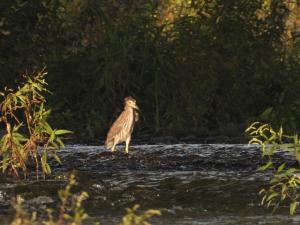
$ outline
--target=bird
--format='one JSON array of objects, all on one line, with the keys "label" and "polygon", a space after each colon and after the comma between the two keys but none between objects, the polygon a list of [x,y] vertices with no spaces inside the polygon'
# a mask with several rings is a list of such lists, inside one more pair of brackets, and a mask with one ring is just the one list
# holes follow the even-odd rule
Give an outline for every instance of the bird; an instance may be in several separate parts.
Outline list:
[{"label": "bird", "polygon": [[105,146],[108,150],[110,148],[113,153],[117,144],[124,142],[126,143],[126,144],[125,150],[127,154],[129,151],[129,146],[131,139],[131,135],[133,131],[135,123],[139,120],[139,116],[138,112],[139,108],[136,103],[136,101],[133,97],[129,96],[125,98],[124,99],[124,109],[122,112],[112,125],[109,130],[106,137]]}]

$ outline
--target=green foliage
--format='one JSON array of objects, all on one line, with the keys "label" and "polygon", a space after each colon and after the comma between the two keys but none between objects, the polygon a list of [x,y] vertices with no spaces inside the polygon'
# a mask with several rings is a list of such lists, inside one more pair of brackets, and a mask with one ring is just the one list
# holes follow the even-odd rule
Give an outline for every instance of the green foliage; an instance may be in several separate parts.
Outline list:
[{"label": "green foliage", "polygon": [[161,215],[160,211],[158,210],[153,210],[153,209],[145,211],[143,214],[139,215],[137,214],[137,210],[138,210],[140,206],[139,205],[135,205],[132,209],[128,208],[127,210],[127,214],[123,217],[122,221],[123,222],[118,225],[150,225],[150,223],[146,221],[147,219],[152,217]]},{"label": "green foliage", "polygon": [[75,175],[72,173],[70,176],[68,185],[64,189],[59,191],[58,193],[60,201],[60,205],[59,208],[60,210],[59,215],[55,220],[53,214],[52,216],[53,209],[47,209],[49,221],[42,222],[46,225],[58,225],[62,224],[79,225],[88,217],[88,214],[87,214],[82,206],[82,202],[88,198],[88,194],[86,192],[82,192],[77,195],[73,195],[75,194],[71,192],[71,188],[75,186],[76,184]]},{"label": "green foliage", "polygon": [[[19,196],[17,196],[16,200],[13,204],[15,211],[15,215],[13,219],[10,223],[10,225],[33,225],[37,224],[52,225],[79,225],[84,224],[84,221],[89,217],[82,205],[83,201],[87,199],[88,195],[85,191],[78,194],[75,194],[72,190],[76,184],[75,174],[71,173],[67,186],[63,189],[58,192],[59,197],[60,201],[58,214],[53,214],[54,210],[47,208],[47,219],[41,219],[37,217],[37,211],[29,214],[23,209],[22,204],[25,201]],[[138,215],[137,212],[139,205],[135,205],[132,209],[127,209],[127,214],[123,217],[122,222],[118,225],[152,225],[147,221],[150,217],[161,215],[160,210],[148,210]],[[101,223],[99,222],[94,224],[96,225]]]},{"label": "green foliage", "polygon": [[[88,194],[86,192],[82,192],[76,195],[70,190],[76,185],[75,175],[71,174],[69,178],[69,182],[65,188],[59,191],[60,204],[59,207],[60,210],[58,216],[53,216],[53,209],[47,209],[48,219],[43,221],[42,220],[42,224],[47,225],[80,225],[87,218],[87,214],[82,206],[82,202],[88,198]],[[37,212],[34,212],[30,215],[23,209],[22,204],[25,201],[18,195],[15,202],[13,205],[16,212],[14,218],[10,223],[10,225],[28,225],[41,224],[37,217]]]},{"label": "green foliage", "polygon": [[229,123],[238,124],[256,118],[267,109],[272,109],[271,116],[263,119],[267,122],[283,122],[293,129],[300,126],[299,99],[299,42],[297,26],[299,7],[296,3],[288,3],[284,0],[277,1],[263,0],[246,1],[242,0],[170,0],[150,1],[134,0],[124,1],[118,0],[96,1],[79,0],[73,1],[59,0],[19,1],[3,0],[5,6],[0,21],[0,28],[5,34],[1,36],[0,54],[0,87],[9,84],[28,68],[39,68],[45,64],[49,70],[48,82],[54,94],[48,98],[53,112],[50,120],[58,127],[65,127],[74,131],[77,140],[88,141],[95,140],[106,133],[108,127],[121,109],[121,102],[126,95],[131,95],[136,98],[142,110],[140,127],[135,131],[170,133],[198,132],[204,126],[212,130]]},{"label": "green foliage", "polygon": [[252,139],[248,142],[251,144],[256,144],[260,145],[262,153],[262,157],[267,159],[265,164],[259,167],[258,170],[264,172],[270,170],[273,174],[268,187],[260,190],[260,194],[263,195],[261,203],[267,207],[272,206],[275,211],[281,203],[286,202],[290,204],[290,214],[292,215],[296,213],[299,205],[300,199],[299,193],[300,189],[300,170],[296,167],[287,166],[285,161],[278,165],[274,161],[273,157],[276,152],[289,152],[300,164],[299,151],[300,142],[299,142],[298,135],[289,136],[284,134],[282,126],[278,130],[274,130],[269,124],[261,124],[256,122],[249,126],[249,127],[246,131]]},{"label": "green foliage", "polygon": [[[44,106],[45,100],[44,94],[48,92],[46,88],[47,83],[46,83],[44,78],[46,74],[43,70],[33,75],[25,75],[25,82],[15,90],[5,88],[5,92],[0,92],[2,98],[0,104],[1,117],[0,118],[0,125],[6,128],[5,133],[1,138],[0,143],[0,167],[3,173],[11,173],[19,177],[20,169],[25,176],[27,172],[27,165],[30,160],[34,161],[36,168],[36,174],[38,177],[39,167],[41,167],[44,176],[51,173],[51,169],[47,161],[47,157],[50,153],[59,163],[59,159],[56,154],[56,150],[64,146],[60,136],[71,132],[70,131],[64,130],[57,130],[52,128],[47,121],[48,117],[50,114],[50,110],[46,110]],[[39,149],[39,145],[43,145],[43,149]]]},{"label": "green foliage", "polygon": [[15,202],[13,202],[13,206],[15,211],[14,219],[11,221],[10,225],[32,225],[36,224],[37,214],[38,213],[34,212],[29,216],[25,210],[23,209],[22,204],[25,201],[19,196],[17,196]]}]

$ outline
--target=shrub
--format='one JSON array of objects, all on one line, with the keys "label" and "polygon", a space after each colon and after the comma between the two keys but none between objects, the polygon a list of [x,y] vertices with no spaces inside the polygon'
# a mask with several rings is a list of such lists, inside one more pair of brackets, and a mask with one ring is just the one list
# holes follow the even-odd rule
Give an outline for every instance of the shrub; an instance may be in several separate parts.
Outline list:
[{"label": "shrub", "polygon": [[[30,160],[35,163],[36,171],[36,176],[38,177],[40,166],[42,169],[43,176],[51,173],[51,169],[47,161],[47,157],[50,153],[59,163],[60,161],[56,153],[57,149],[64,146],[60,136],[64,134],[70,133],[70,131],[53,129],[47,121],[50,114],[51,110],[46,109],[44,105],[46,101],[44,94],[49,93],[49,92],[46,88],[47,84],[45,78],[46,72],[42,71],[32,75],[24,75],[25,82],[15,90],[5,88],[4,92],[0,92],[2,99],[0,106],[1,115],[0,120],[0,126],[5,127],[5,133],[0,141],[0,157],[1,155],[0,168],[3,173],[13,174],[19,176],[21,170],[26,178],[27,170],[27,166]],[[39,145],[43,145],[40,150]]]},{"label": "shrub", "polygon": [[300,142],[297,134],[293,135],[285,135],[281,126],[277,131],[268,124],[261,124],[257,122],[251,125],[246,131],[251,136],[250,144],[259,144],[262,153],[262,157],[266,162],[257,170],[262,172],[272,171],[272,175],[269,181],[269,185],[258,192],[263,195],[261,204],[267,207],[273,206],[273,212],[277,209],[281,203],[286,202],[290,205],[290,213],[291,215],[295,214],[300,200],[299,192],[300,190],[300,170],[296,167],[288,166],[286,162],[275,163],[273,158],[275,153],[282,152],[289,152],[298,163],[300,163]]},{"label": "shrub", "polygon": [[[15,216],[9,225],[32,225],[36,224],[55,225],[78,225],[83,224],[83,221],[89,217],[82,205],[82,202],[88,198],[88,194],[86,192],[82,192],[78,194],[72,193],[72,188],[76,185],[76,181],[74,173],[72,173],[69,178],[69,182],[66,187],[58,192],[60,201],[59,207],[59,212],[57,216],[53,216],[53,209],[47,209],[48,218],[40,222],[37,217],[37,212],[33,212],[29,214],[23,209],[22,204],[24,200],[19,196],[16,199],[15,204],[14,202]],[[151,224],[146,220],[154,216],[160,215],[160,211],[151,209],[139,214],[137,212],[139,205],[135,205],[132,209],[127,209],[127,214],[123,217],[122,222],[118,225],[149,225]],[[94,224],[100,224],[99,222]]]}]

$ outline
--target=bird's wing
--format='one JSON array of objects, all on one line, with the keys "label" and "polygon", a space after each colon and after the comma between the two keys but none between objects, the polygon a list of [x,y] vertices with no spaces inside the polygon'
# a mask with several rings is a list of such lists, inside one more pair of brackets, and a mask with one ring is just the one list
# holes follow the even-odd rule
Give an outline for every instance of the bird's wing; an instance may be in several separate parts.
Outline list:
[{"label": "bird's wing", "polygon": [[106,142],[112,141],[115,136],[121,132],[124,127],[124,124],[126,120],[126,113],[127,112],[123,111],[112,125],[107,135]]}]

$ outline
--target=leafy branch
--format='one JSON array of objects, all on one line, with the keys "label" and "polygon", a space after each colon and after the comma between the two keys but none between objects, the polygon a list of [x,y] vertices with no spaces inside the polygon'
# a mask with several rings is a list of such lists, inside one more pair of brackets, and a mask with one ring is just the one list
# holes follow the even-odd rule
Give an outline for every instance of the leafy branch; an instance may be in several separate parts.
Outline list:
[{"label": "leafy branch", "polygon": [[300,198],[299,194],[300,188],[300,171],[298,168],[288,167],[284,161],[279,165],[274,164],[273,156],[275,152],[291,152],[294,158],[300,164],[299,140],[297,134],[293,135],[285,135],[281,126],[278,130],[274,130],[270,124],[260,124],[259,122],[255,122],[248,127],[246,131],[251,138],[249,142],[251,144],[259,144],[262,154],[262,158],[267,158],[266,162],[258,168],[258,171],[272,171],[272,177],[269,182],[269,186],[260,190],[259,194],[263,195],[261,205],[268,207],[273,206],[273,212],[277,209],[282,202],[288,202],[290,206],[290,213],[291,215],[295,214],[299,204]]},{"label": "leafy branch", "polygon": [[[33,75],[24,75],[25,81],[17,90],[5,88],[4,92],[0,92],[2,99],[0,102],[0,108],[1,114],[0,121],[0,125],[6,128],[5,133],[0,141],[0,168],[3,173],[7,173],[19,176],[21,170],[26,178],[28,161],[33,160],[35,164],[37,179],[40,167],[41,167],[43,176],[51,173],[51,169],[47,161],[48,154],[51,154],[59,163],[60,161],[56,153],[56,150],[64,146],[61,136],[72,132],[65,130],[59,130],[53,129],[47,121],[47,120],[52,110],[46,109],[44,105],[46,101],[44,95],[49,92],[46,87],[47,85],[45,78],[46,72],[43,70]],[[42,149],[38,147],[42,145]]]}]

